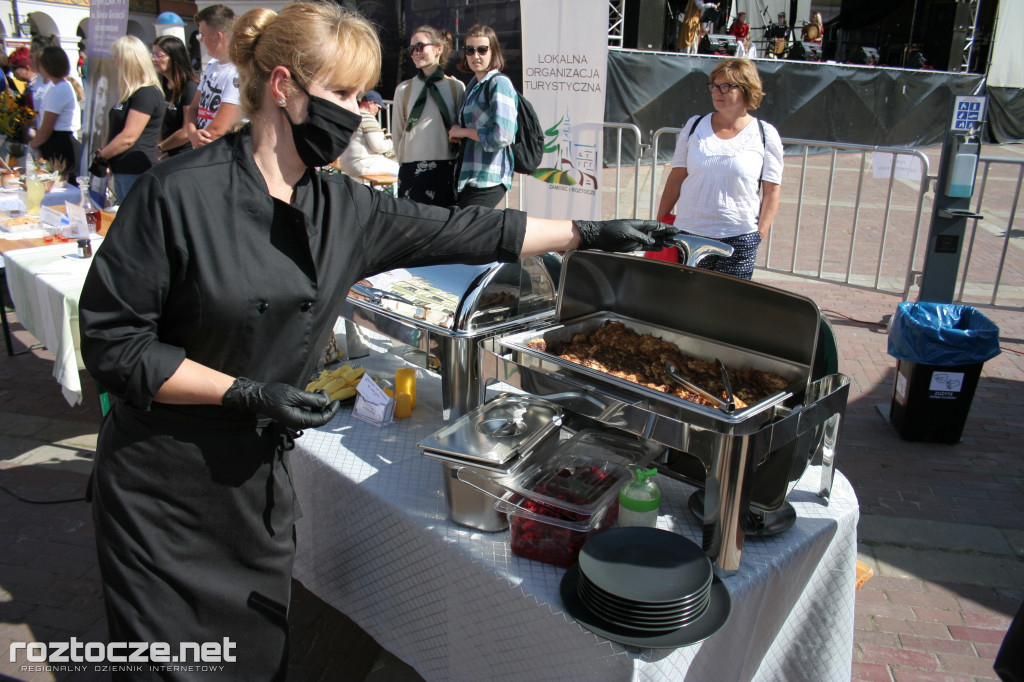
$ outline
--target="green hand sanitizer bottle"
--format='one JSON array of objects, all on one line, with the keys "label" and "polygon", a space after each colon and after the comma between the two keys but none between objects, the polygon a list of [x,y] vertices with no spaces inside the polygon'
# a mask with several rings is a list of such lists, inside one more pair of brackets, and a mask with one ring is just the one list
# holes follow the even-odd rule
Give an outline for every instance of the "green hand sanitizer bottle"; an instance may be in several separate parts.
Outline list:
[{"label": "green hand sanitizer bottle", "polygon": [[619,507],[618,526],[623,527],[633,526],[656,527],[660,504],[660,491],[657,485],[651,478],[657,474],[657,470],[653,468],[646,470],[634,470],[634,480],[624,486],[619,495]]}]

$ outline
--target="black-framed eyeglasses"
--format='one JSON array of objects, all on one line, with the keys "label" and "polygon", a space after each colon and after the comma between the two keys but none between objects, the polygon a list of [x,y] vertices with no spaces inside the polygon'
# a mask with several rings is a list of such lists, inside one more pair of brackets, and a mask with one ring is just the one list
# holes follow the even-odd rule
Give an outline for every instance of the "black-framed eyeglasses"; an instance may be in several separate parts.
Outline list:
[{"label": "black-framed eyeglasses", "polygon": [[478,55],[482,56],[487,54],[490,48],[486,45],[476,46],[466,45],[464,47],[464,51],[467,56],[472,56],[474,52]]},{"label": "black-framed eyeglasses", "polygon": [[436,46],[436,44],[430,43],[419,42],[411,45],[409,47],[411,53],[416,53],[420,52],[427,46]]},{"label": "black-framed eyeglasses", "polygon": [[726,95],[733,89],[743,87],[734,83],[723,83],[719,84],[713,83],[709,83],[708,86],[709,92],[713,92],[717,89],[719,93]]}]

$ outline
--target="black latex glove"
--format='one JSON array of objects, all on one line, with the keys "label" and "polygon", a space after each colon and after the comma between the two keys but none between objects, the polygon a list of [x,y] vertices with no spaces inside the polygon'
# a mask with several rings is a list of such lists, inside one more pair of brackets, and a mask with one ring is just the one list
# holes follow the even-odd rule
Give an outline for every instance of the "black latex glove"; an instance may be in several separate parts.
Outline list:
[{"label": "black latex glove", "polygon": [[592,221],[574,220],[573,223],[581,234],[579,249],[594,249],[613,252],[625,252],[645,250],[656,250],[672,245],[671,238],[680,231],[669,225],[657,221],[630,219],[615,219],[617,220]]},{"label": "black latex glove", "polygon": [[223,406],[260,414],[270,418],[285,426],[297,429],[322,426],[331,420],[340,408],[340,401],[330,401],[326,391],[310,393],[282,383],[262,383],[239,376],[224,395],[222,401]]},{"label": "black latex glove", "polygon": [[105,177],[107,174],[108,165],[108,160],[99,155],[98,150],[95,155],[92,163],[89,168],[90,175],[101,177]]}]

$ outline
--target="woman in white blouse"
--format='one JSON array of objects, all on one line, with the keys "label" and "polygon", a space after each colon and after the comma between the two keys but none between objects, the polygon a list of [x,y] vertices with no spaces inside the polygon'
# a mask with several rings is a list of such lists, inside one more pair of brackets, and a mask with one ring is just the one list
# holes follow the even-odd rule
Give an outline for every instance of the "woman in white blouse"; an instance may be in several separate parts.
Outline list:
[{"label": "woman in white blouse", "polygon": [[699,267],[747,279],[751,278],[759,244],[767,236],[778,209],[783,168],[783,150],[780,136],[773,126],[755,118],[749,112],[759,106],[763,96],[762,84],[756,67],[749,59],[727,59],[718,63],[711,72],[709,86],[715,112],[693,117],[682,128],[657,213],[667,223],[669,214],[674,214],[674,226],[690,233],[724,242],[734,247],[734,255],[728,258],[713,256],[703,259]]},{"label": "woman in white blouse", "polygon": [[81,126],[81,111],[74,87],[67,79],[70,69],[70,63],[64,50],[55,46],[48,46],[41,51],[38,59],[39,75],[49,83],[41,104],[36,104],[41,115],[38,131],[29,144],[30,148],[39,150],[39,156],[52,164],[70,184],[77,186],[78,169],[81,151],[81,145],[75,135]]}]

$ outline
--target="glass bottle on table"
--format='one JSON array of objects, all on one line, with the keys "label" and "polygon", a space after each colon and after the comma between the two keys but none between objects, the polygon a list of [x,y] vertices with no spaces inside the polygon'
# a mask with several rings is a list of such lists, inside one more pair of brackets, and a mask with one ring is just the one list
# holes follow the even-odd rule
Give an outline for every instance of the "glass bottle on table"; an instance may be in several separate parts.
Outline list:
[{"label": "glass bottle on table", "polygon": [[30,153],[26,157],[26,198],[25,202],[28,215],[38,216],[41,211],[41,203],[46,190],[43,183],[37,176],[34,162]]},{"label": "glass bottle on table", "polygon": [[77,177],[81,197],[80,206],[84,209],[89,234],[99,234],[101,221],[100,210],[91,199],[89,188],[90,176]]}]

